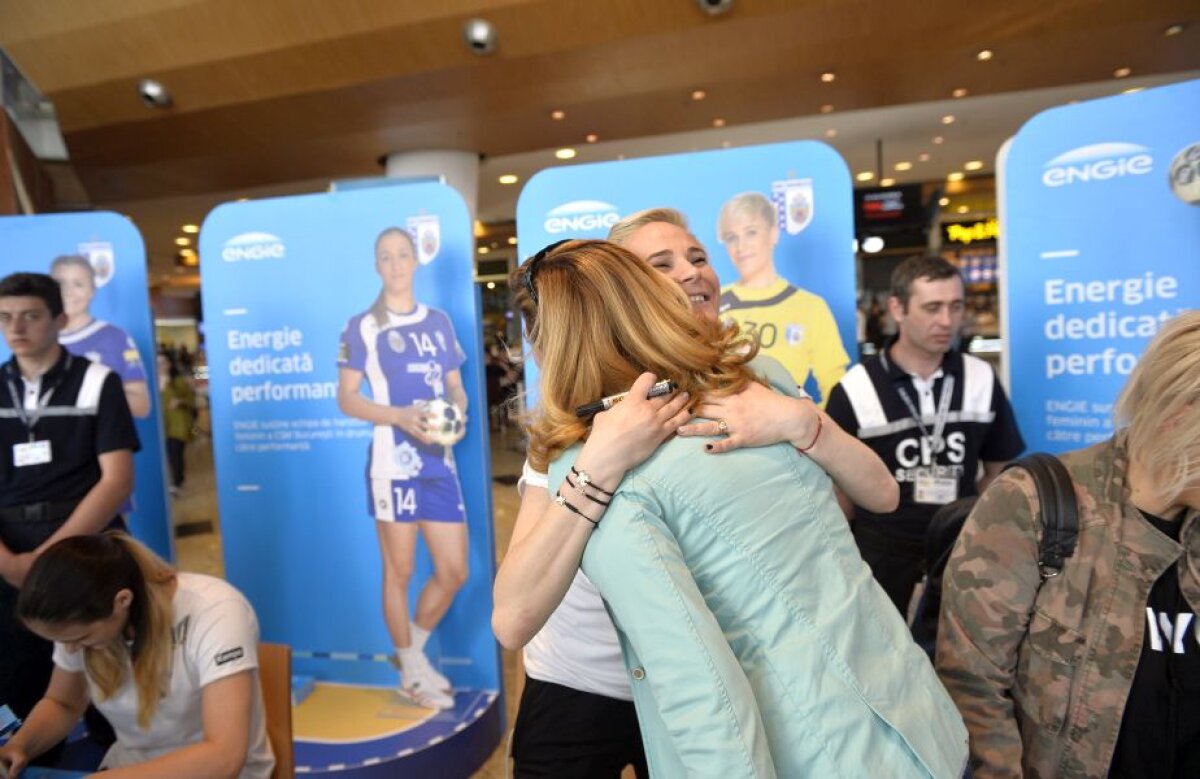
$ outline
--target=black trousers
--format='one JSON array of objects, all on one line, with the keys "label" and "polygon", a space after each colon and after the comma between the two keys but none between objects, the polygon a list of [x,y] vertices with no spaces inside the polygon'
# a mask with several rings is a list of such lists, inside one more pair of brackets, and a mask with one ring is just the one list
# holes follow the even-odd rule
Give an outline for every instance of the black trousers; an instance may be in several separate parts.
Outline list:
[{"label": "black trousers", "polygon": [[856,520],[852,525],[852,532],[861,555],[870,568],[874,577],[885,591],[902,616],[907,617],[908,607],[916,585],[924,576],[925,554],[925,541],[906,537],[884,529],[881,524],[869,521]]},{"label": "black trousers", "polygon": [[171,473],[171,485],[177,488],[181,487],[184,481],[185,473],[185,463],[184,454],[186,442],[179,439],[169,437],[166,439],[168,460]]},{"label": "black trousers", "polygon": [[518,778],[547,777],[579,779],[617,779],[626,765],[632,765],[638,777],[644,779],[649,776],[640,732],[633,703],[577,690],[527,677],[514,728],[512,751],[515,765],[514,776]]}]

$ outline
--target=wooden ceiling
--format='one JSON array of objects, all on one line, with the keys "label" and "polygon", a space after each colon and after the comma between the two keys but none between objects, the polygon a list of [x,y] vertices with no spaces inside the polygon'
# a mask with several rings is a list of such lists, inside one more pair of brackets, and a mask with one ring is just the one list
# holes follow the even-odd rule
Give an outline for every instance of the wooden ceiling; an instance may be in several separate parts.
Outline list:
[{"label": "wooden ceiling", "polygon": [[[945,99],[959,86],[981,95],[1111,78],[1117,66],[1141,76],[1200,68],[1200,5],[1194,0],[1017,0],[983,3],[943,0],[736,0],[730,13],[712,18],[692,0],[37,0],[3,0],[0,4],[0,45],[55,106],[77,175],[95,205],[266,187],[283,183],[381,174],[378,159],[391,152],[437,148],[465,149],[492,157],[579,143],[591,131],[607,141],[706,128],[719,116],[731,126],[818,113],[827,104],[840,111]],[[498,31],[499,48],[490,56],[473,55],[462,41],[461,24],[472,16],[488,19]],[[143,76],[157,78],[173,93],[173,108],[149,109],[138,98],[136,84]],[[983,47],[996,51],[993,60],[979,63],[974,55]],[[1184,33],[1166,38],[1165,27],[1185,23]],[[553,108],[567,112],[562,122],[549,118]],[[708,93],[702,102],[689,97],[696,88]],[[821,83],[823,71],[837,74],[833,83]]]}]

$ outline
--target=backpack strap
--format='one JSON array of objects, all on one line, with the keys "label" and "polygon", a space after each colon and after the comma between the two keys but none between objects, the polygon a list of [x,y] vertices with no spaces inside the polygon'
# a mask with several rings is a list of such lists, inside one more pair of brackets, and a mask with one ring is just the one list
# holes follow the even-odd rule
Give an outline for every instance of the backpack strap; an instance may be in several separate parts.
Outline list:
[{"label": "backpack strap", "polygon": [[1059,458],[1047,453],[1035,453],[1008,464],[1005,468],[1022,467],[1032,476],[1038,495],[1042,524],[1042,532],[1039,548],[1039,570],[1043,581],[1057,575],[1061,570],[1066,560],[1074,551],[1079,531],[1078,508],[1072,480],[1068,471]]}]

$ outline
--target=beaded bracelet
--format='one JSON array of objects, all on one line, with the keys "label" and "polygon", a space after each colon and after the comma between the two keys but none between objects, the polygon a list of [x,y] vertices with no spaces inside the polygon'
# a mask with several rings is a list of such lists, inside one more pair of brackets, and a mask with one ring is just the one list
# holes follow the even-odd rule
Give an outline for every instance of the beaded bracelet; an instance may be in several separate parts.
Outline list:
[{"label": "beaded bracelet", "polygon": [[599,520],[590,518],[578,508],[566,500],[559,492],[555,494],[554,502],[586,520],[594,526],[598,528]]}]

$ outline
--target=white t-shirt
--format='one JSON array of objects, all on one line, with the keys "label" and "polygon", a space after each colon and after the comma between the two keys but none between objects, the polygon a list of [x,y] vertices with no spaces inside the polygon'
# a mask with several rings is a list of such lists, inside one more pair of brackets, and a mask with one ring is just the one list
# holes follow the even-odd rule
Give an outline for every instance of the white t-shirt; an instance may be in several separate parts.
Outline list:
[{"label": "white t-shirt", "polygon": [[[579,569],[562,601],[550,616],[542,628],[524,648],[524,661],[527,674],[533,679],[622,700],[633,700],[630,685],[615,629],[597,589],[583,572]],[[547,474],[535,471],[526,460],[518,487],[522,493],[526,486],[548,489]]]},{"label": "white t-shirt", "polygon": [[[275,762],[267,738],[263,705],[257,670],[258,623],[251,605],[239,591],[220,579],[198,574],[179,573],[173,602],[175,639],[171,662],[169,692],[156,709],[148,729],[144,730],[137,723],[138,697],[128,666],[124,682],[108,700],[99,701],[100,691],[87,679],[93,702],[111,723],[118,738],[103,760],[100,768],[114,768],[144,762],[203,740],[201,695],[203,686],[240,672],[250,671],[254,678],[248,755],[239,779],[269,779]],[[56,642],[53,657],[55,665],[69,672],[86,673],[83,651],[72,652]]]}]

